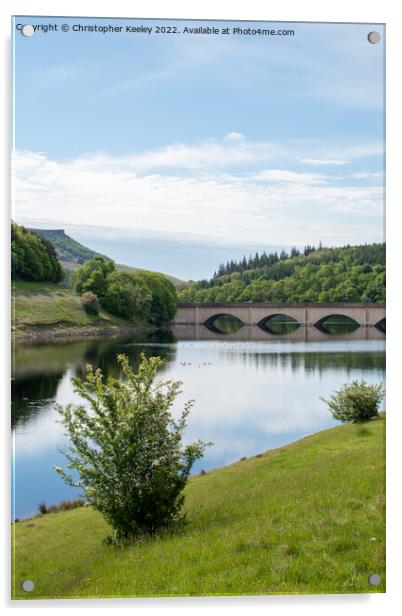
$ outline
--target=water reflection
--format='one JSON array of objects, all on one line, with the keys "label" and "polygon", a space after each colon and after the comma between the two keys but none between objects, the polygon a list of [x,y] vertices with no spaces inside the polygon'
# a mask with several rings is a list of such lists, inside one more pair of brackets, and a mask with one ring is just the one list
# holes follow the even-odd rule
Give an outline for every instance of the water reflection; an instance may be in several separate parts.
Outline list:
[{"label": "water reflection", "polygon": [[239,331],[244,325],[243,321],[238,318],[228,314],[223,314],[212,317],[214,318],[208,320],[205,324],[205,327],[215,334],[233,334]]},{"label": "water reflection", "polygon": [[[137,370],[140,359],[138,348],[130,345],[133,339],[131,335],[126,337],[73,341],[26,345],[22,344],[15,346],[11,387],[12,393],[12,427],[40,411],[42,404],[53,402],[62,379],[68,369],[72,376],[83,377],[88,363],[95,369],[100,368],[106,377],[119,377],[121,373],[120,367],[116,360],[116,356],[121,352],[128,356],[132,366]],[[175,348],[176,337],[170,332],[158,332],[158,334],[142,334],[135,337],[138,344],[143,344],[142,352],[148,357],[157,355],[166,361],[164,370],[175,358],[176,346]],[[157,343],[157,348],[153,347],[153,343]]]},{"label": "water reflection", "polygon": [[[374,383],[383,382],[385,367],[384,335],[376,328],[359,328],[366,337],[368,329],[376,332],[377,339],[351,338],[356,332],[345,336],[328,336],[314,328],[301,328],[288,336],[274,336],[256,327],[252,328],[256,339],[238,339],[244,329],[249,337],[253,335],[245,326],[238,332],[223,337],[203,328],[211,338],[202,340],[204,333],[198,329],[198,340],[194,335],[194,328],[176,328],[171,332],[159,332],[155,334],[38,345],[18,345],[15,350],[15,364],[13,388],[13,425],[15,436],[15,512],[18,517],[26,517],[36,513],[38,502],[56,503],[65,498],[73,498],[77,492],[64,484],[51,468],[53,464],[65,465],[65,459],[58,451],[66,442],[53,401],[63,404],[81,402],[71,387],[71,378],[84,372],[87,362],[102,369],[106,375],[117,376],[121,373],[115,357],[119,353],[127,354],[133,367],[139,366],[140,354],[165,358],[163,377],[181,380],[183,392],[172,410],[176,415],[181,411],[186,400],[195,399],[185,439],[191,440],[201,439],[215,443],[194,468],[194,472],[211,469],[286,443],[335,424],[319,396],[328,398],[332,391],[351,379],[362,378]],[[305,329],[300,338],[290,338]]]},{"label": "water reflection", "polygon": [[31,375],[12,381],[11,388],[12,405],[11,410],[11,417],[12,429],[18,423],[22,423],[26,421],[34,414],[39,413],[44,403],[53,401],[63,374],[61,371],[59,374],[53,374]]},{"label": "water reflection", "polygon": [[290,334],[295,331],[300,327],[300,323],[295,319],[286,315],[282,314],[276,314],[268,317],[259,323],[258,326],[264,330],[271,334],[284,336]]},{"label": "water reflection", "polygon": [[315,351],[309,352],[303,351],[271,353],[245,353],[241,351],[237,353],[235,349],[227,352],[227,358],[228,362],[238,363],[240,361],[245,365],[253,364],[258,368],[268,368],[287,367],[293,372],[302,370],[307,373],[322,373],[328,370],[339,370],[348,374],[352,371],[357,370],[361,372],[376,370],[382,370],[384,367],[384,353],[375,351],[370,353],[366,352],[352,352],[348,351],[328,352]]},{"label": "water reflection", "polygon": [[[330,334],[325,331],[314,326],[301,326],[296,328],[289,332],[274,333],[260,327],[255,326],[245,325],[240,329],[234,332],[225,334],[215,332],[205,325],[199,324],[179,324],[172,327],[172,332],[178,340],[207,340],[211,341],[221,339],[236,341],[274,341],[278,340],[301,341],[313,341],[346,340],[385,340],[385,333],[376,327],[359,327],[353,331],[344,331],[343,325],[337,326],[333,325],[333,332]],[[282,324],[277,324],[277,332]]]}]

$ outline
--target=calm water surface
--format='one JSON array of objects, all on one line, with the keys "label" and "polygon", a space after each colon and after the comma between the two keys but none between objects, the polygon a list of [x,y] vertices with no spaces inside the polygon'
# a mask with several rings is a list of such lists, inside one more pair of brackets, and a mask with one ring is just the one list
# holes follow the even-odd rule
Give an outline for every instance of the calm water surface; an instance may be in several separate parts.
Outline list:
[{"label": "calm water surface", "polygon": [[141,351],[150,356],[157,355],[167,360],[160,376],[181,380],[183,384],[174,412],[179,413],[187,399],[195,400],[185,437],[186,441],[201,439],[215,443],[193,467],[194,473],[215,468],[284,444],[336,424],[319,396],[329,397],[331,392],[354,379],[364,379],[372,383],[384,382],[385,375],[385,342],[383,334],[375,331],[374,340],[328,336],[316,340],[306,332],[303,339],[265,338],[253,340],[252,331],[245,340],[216,335],[215,339],[196,340],[193,332],[182,329],[175,332],[121,338],[78,341],[36,345],[17,345],[15,349],[15,367],[12,384],[12,417],[14,441],[14,516],[23,519],[37,513],[39,503],[55,504],[64,499],[77,497],[79,491],[66,485],[52,469],[53,465],[65,466],[66,460],[60,451],[67,443],[54,405],[80,401],[72,389],[71,377],[84,374],[85,366],[89,363],[114,376],[120,374],[115,355],[124,352],[137,367]]}]

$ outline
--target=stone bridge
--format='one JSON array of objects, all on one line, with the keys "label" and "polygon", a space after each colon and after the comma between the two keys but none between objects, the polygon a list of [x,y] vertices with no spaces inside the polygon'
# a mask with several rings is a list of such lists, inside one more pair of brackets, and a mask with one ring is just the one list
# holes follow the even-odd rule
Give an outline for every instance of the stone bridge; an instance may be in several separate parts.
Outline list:
[{"label": "stone bridge", "polygon": [[319,326],[327,317],[341,315],[351,318],[363,327],[376,327],[386,316],[385,304],[373,303],[362,304],[358,303],[324,303],[318,304],[308,303],[201,303],[179,303],[173,325],[208,325],[217,317],[221,315],[230,315],[238,318],[247,326],[261,325],[266,319],[275,315],[285,315],[295,320],[302,326]]}]

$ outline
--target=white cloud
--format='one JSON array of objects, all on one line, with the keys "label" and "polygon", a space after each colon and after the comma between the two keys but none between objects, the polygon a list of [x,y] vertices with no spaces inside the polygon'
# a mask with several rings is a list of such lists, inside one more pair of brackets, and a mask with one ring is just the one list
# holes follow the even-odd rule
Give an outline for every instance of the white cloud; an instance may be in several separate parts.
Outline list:
[{"label": "white cloud", "polygon": [[160,149],[129,157],[124,159],[120,159],[120,163],[125,163],[134,170],[141,171],[152,169],[171,168],[178,167],[191,169],[200,168],[212,168],[233,166],[246,164],[251,165],[264,161],[270,161],[285,155],[286,151],[283,146],[270,142],[249,142],[239,133],[230,133],[221,141],[210,139],[191,145],[181,143],[169,145]]},{"label": "white cloud", "polygon": [[262,171],[255,175],[255,179],[260,180],[267,180],[273,182],[292,183],[294,182],[304,184],[313,184],[325,182],[326,176],[314,173],[294,172],[294,171],[271,169],[273,170],[268,170]]},{"label": "white cloud", "polygon": [[303,158],[299,161],[305,164],[313,165],[318,166],[341,166],[346,164],[350,161],[345,160],[333,159],[317,159],[307,158]]},{"label": "white cloud", "polygon": [[224,140],[228,142],[236,142],[241,141],[245,139],[245,137],[243,134],[236,132],[230,132],[225,136]]},{"label": "white cloud", "polygon": [[381,171],[372,172],[370,171],[363,171],[361,172],[355,172],[350,174],[350,177],[356,179],[382,179],[383,177],[383,172]]},{"label": "white cloud", "polygon": [[[17,221],[30,226],[98,227],[105,236],[114,231],[122,230],[132,237],[149,237],[223,245],[303,244],[321,239],[334,244],[365,241],[376,241],[381,237],[382,223],[383,191],[379,186],[355,186],[352,179],[341,179],[316,173],[308,173],[286,168],[292,161],[288,156],[293,149],[266,142],[253,143],[238,137],[220,142],[212,139],[193,146],[184,144],[168,146],[157,151],[122,157],[99,153],[66,161],[54,161],[43,153],[24,151],[15,154],[15,202],[13,216]],[[283,162],[283,168],[270,168],[273,160]],[[302,147],[299,143],[293,159],[298,157]]]},{"label": "white cloud", "polygon": [[[382,155],[384,146],[379,143],[369,143],[360,145],[348,144],[332,144],[328,147],[320,141],[312,140],[296,140],[280,143],[272,141],[250,141],[241,133],[231,132],[222,139],[208,138],[192,144],[182,143],[175,143],[150,151],[122,156],[111,156],[103,152],[93,153],[75,158],[74,163],[79,169],[86,169],[126,171],[132,174],[142,174],[152,171],[167,173],[171,169],[206,170],[214,171],[218,169],[240,167],[244,172],[257,166],[261,169],[270,167],[273,163],[287,166],[291,163],[296,164],[305,163],[323,165],[337,165],[350,163],[358,159]],[[30,159],[35,155],[31,153],[29,164],[35,164]],[[45,155],[36,152],[38,158]]]}]

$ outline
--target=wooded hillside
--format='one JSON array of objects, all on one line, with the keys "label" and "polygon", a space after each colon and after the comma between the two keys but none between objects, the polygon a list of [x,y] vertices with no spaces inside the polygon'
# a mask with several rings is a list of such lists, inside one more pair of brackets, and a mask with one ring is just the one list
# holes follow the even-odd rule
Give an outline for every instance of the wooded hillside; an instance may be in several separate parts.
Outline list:
[{"label": "wooded hillside", "polygon": [[220,265],[217,271],[211,279],[192,283],[180,292],[179,301],[200,302],[307,302],[385,302],[385,243],[335,248],[314,247],[308,246],[301,252],[293,248],[289,254],[285,250],[280,253],[258,254],[248,258],[244,257],[240,262],[233,261]]}]

